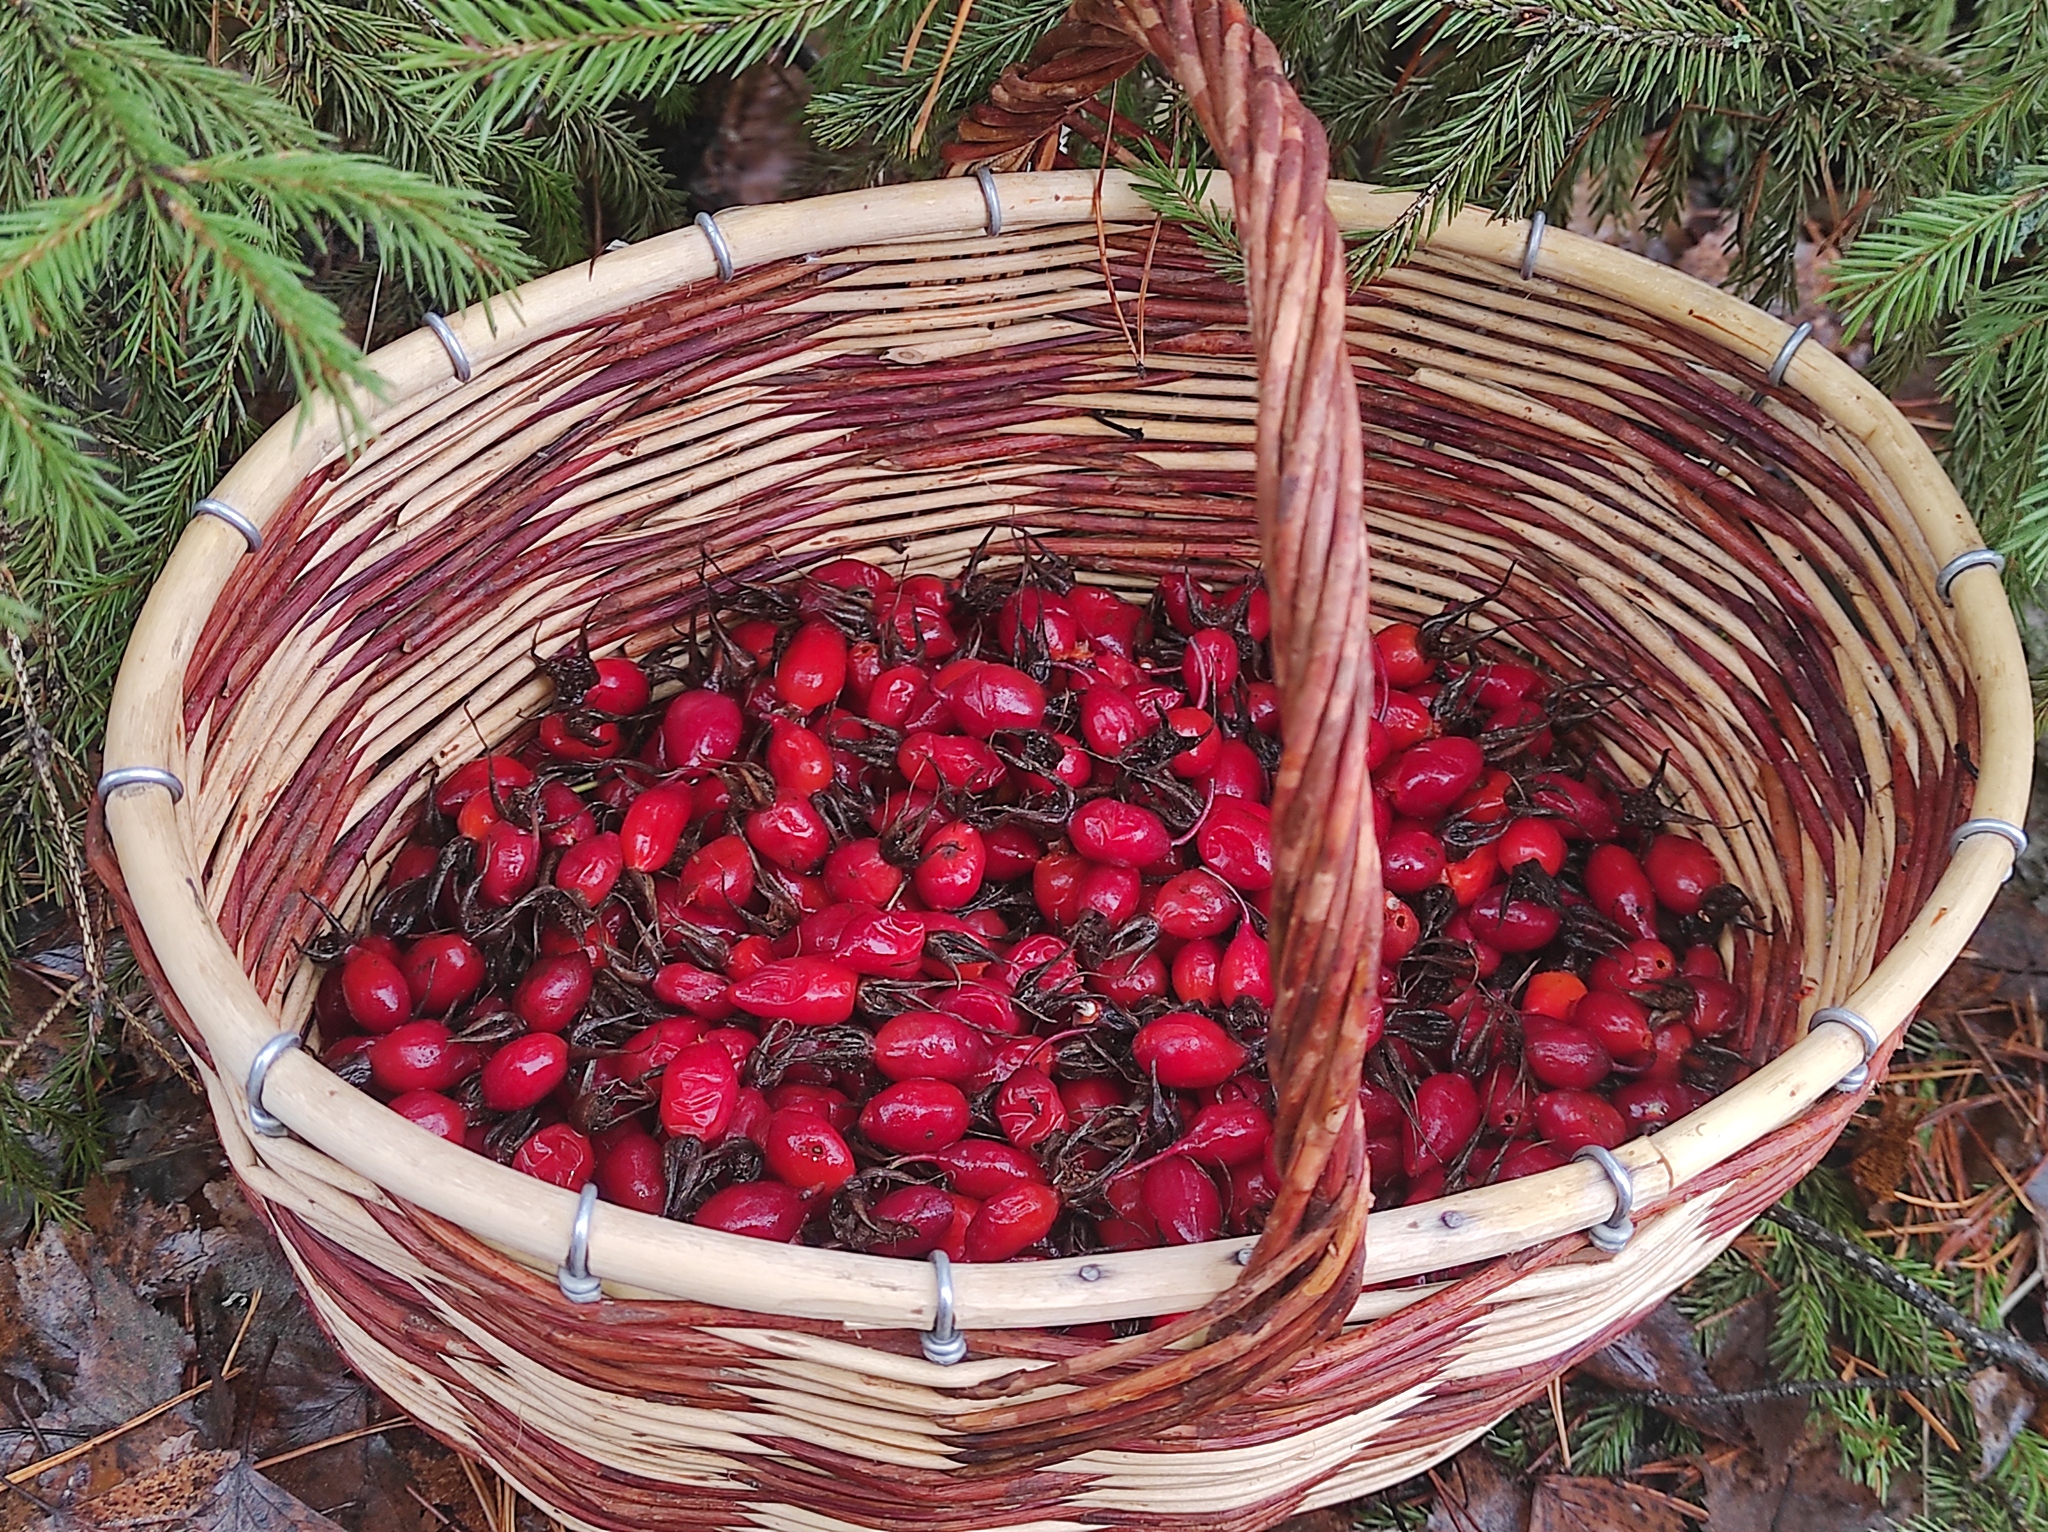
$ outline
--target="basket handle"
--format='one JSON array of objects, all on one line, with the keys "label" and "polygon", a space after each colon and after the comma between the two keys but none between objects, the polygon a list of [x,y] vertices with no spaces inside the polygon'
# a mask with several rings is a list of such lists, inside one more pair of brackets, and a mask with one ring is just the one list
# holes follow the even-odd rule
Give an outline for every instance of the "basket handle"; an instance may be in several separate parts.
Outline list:
[{"label": "basket handle", "polygon": [[[1348,284],[1342,240],[1325,198],[1328,156],[1324,131],[1287,82],[1278,52],[1237,0],[1078,0],[1027,68],[1008,71],[988,104],[970,113],[947,157],[958,170],[989,161],[1015,168],[1036,162],[1060,118],[1150,52],[1179,82],[1231,181],[1260,386],[1256,424],[1256,511],[1273,614],[1272,648],[1286,744],[1273,795],[1275,866],[1271,924],[1276,992],[1268,1054],[1277,1097],[1276,1150],[1283,1187],[1243,1279],[1206,1309],[1147,1337],[1161,1342],[1208,1330],[1208,1342],[1138,1373],[1163,1387],[1169,1373],[1195,1413],[1282,1373],[1304,1350],[1339,1327],[1356,1294],[1369,1195],[1357,1101],[1367,1008],[1374,996],[1383,898],[1365,755],[1373,703],[1360,413],[1344,330]],[[970,1428],[1025,1426],[1020,1409],[960,1423]],[[1056,1368],[1069,1376],[1112,1364],[1098,1358]],[[1108,1409],[1119,1402],[1068,1395],[1059,1403]],[[1032,1388],[1054,1381],[1043,1371],[1027,1375]]]}]

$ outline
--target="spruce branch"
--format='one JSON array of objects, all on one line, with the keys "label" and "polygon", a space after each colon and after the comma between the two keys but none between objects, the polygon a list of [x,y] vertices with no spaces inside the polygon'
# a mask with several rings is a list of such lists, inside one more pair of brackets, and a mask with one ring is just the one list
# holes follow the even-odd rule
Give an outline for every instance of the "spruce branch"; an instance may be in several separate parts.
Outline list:
[{"label": "spruce branch", "polygon": [[[1325,83],[1319,92],[1345,121],[1371,116],[1387,146],[1374,177],[1431,193],[1416,212],[1424,236],[1468,202],[1488,202],[1506,216],[1562,212],[1581,177],[1648,188],[1651,219],[1673,214],[1692,176],[1713,151],[1733,183],[1743,280],[1754,289],[1789,290],[1793,249],[1811,213],[1845,181],[1870,192],[1869,208],[1888,209],[1911,162],[1899,149],[1953,72],[1905,49],[1873,54],[1867,29],[1784,0],[1730,8],[1684,0],[1560,0],[1526,6],[1497,0],[1349,0],[1343,14],[1390,31],[1408,57],[1394,81],[1370,71],[1348,102],[1342,83]],[[1644,181],[1646,134],[1662,129],[1652,174]],[[1390,236],[1385,253],[1397,256],[1410,241]]]},{"label": "spruce branch", "polygon": [[26,335],[39,325],[76,315],[88,298],[85,281],[105,260],[109,217],[128,199],[129,187],[119,183],[93,195],[48,198],[17,210],[0,212],[0,322],[9,334]]},{"label": "spruce branch", "polygon": [[800,43],[808,32],[859,7],[881,7],[887,0],[611,0],[436,0],[435,12],[451,34],[450,40],[429,42],[408,64],[426,71],[445,71],[476,89],[469,113],[503,121],[540,106],[556,112],[608,107],[626,98],[660,96],[684,83],[738,70]]},{"label": "spruce branch", "polygon": [[2048,1359],[2013,1334],[1981,1326],[1934,1291],[1897,1270],[1893,1264],[1790,1206],[1778,1205],[1762,1216],[1917,1310],[1957,1340],[1968,1353],[1985,1364],[2009,1368],[2037,1390],[2048,1389]]},{"label": "spruce branch", "polygon": [[1730,1406],[1833,1395],[1850,1395],[1875,1392],[1920,1392],[1963,1387],[1973,1375],[1970,1370],[1962,1369],[1937,1374],[1801,1378],[1789,1379],[1751,1389],[1727,1391],[1675,1392],[1660,1390],[1615,1390],[1609,1397],[1656,1407]]},{"label": "spruce branch", "polygon": [[1997,279],[2005,267],[2048,223],[2048,164],[2023,166],[2011,173],[2009,186],[1998,191],[1948,191],[1915,200],[1882,225],[1864,233],[1835,265],[1831,284],[1852,334],[1866,328],[1879,346],[1939,321]]},{"label": "spruce branch", "polygon": [[[30,387],[12,360],[0,355],[0,473],[4,473],[4,503],[18,514],[32,506],[46,525],[52,560],[61,566],[88,562],[129,529],[121,516],[122,495],[87,449],[87,436],[67,413]],[[12,627],[27,621],[33,608],[11,593],[0,606],[0,622]]]},{"label": "spruce branch", "polygon": [[929,99],[948,114],[979,101],[1004,69],[1027,58],[1040,38],[1061,20],[1067,8],[1064,0],[976,0],[954,48],[946,49],[950,28],[942,25],[921,28],[907,60],[902,56],[915,20],[913,7],[895,11],[903,29],[864,38],[861,46],[869,61],[864,72],[816,95],[808,112],[811,129],[818,142],[831,149],[872,142],[902,154],[913,153],[911,138]]},{"label": "spruce branch", "polygon": [[463,304],[511,284],[527,264],[508,250],[503,221],[489,198],[458,191],[395,168],[371,156],[330,152],[287,151],[273,154],[236,153],[193,162],[170,174],[181,185],[215,188],[235,212],[320,244],[336,233],[357,250],[375,247],[381,260],[407,282],[425,288],[451,304]]},{"label": "spruce branch", "polygon": [[1241,284],[1244,279],[1244,254],[1231,207],[1211,197],[1212,170],[1202,165],[1184,130],[1176,135],[1171,160],[1141,142],[1132,172],[1134,188],[1157,216],[1182,225],[1219,278]]}]

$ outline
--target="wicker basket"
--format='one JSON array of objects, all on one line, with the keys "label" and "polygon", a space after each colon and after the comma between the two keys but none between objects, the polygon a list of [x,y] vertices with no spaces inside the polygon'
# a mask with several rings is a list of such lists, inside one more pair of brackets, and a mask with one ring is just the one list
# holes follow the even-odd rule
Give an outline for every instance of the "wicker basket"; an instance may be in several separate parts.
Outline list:
[{"label": "wicker basket", "polygon": [[[159,994],[199,1059],[229,1154],[341,1350],[404,1409],[578,1528],[1257,1526],[1418,1473],[1671,1293],[1821,1156],[1853,1109],[1866,1020],[1880,1061],[2007,875],[2027,797],[2032,712],[2013,620],[1967,515],[1914,432],[1858,375],[1772,318],[1671,271],[1574,236],[1460,216],[1413,262],[1346,300],[1336,231],[1383,227],[1409,200],[1323,182],[1321,139],[1233,3],[1091,18],[1167,59],[1231,167],[1252,299],[1226,284],[1113,173],[950,180],[744,210],[558,274],[380,351],[374,442],[348,456],[336,416],[280,425],[231,471],[180,543],[133,635],[108,728],[103,870]],[[358,912],[415,815],[430,771],[520,733],[550,696],[534,664],[587,621],[599,645],[644,642],[706,600],[705,570],[771,576],[835,554],[886,549],[922,569],[952,568],[989,528],[1027,528],[1105,579],[1262,557],[1273,584],[1294,796],[1281,813],[1289,1169],[1328,1172],[1285,1238],[1172,1250],[955,1270],[951,1304],[970,1356],[944,1367],[919,1354],[940,1302],[927,1264],[756,1243],[603,1205],[585,1227],[602,1301],[573,1304],[558,1281],[579,1200],[429,1137],[274,1038],[307,1024],[314,975],[296,951],[325,904]],[[1560,672],[1632,679],[1599,726],[1614,769],[1641,782],[1662,763],[1777,934],[1731,947],[1752,1004],[1739,1041],[1763,1067],[1694,1115],[1618,1153],[1633,1181],[1634,1231],[1615,1255],[1617,1186],[1594,1164],[1373,1215],[1361,1274],[1362,1189],[1345,1112],[1346,1014],[1376,939],[1375,853],[1356,765],[1328,765],[1363,725],[1360,473],[1379,612],[1415,616],[1497,585],[1519,643]],[[1105,1349],[1056,1327],[1193,1310],[1182,1326]],[[1801,1037],[1822,1006],[1850,1015]]]}]

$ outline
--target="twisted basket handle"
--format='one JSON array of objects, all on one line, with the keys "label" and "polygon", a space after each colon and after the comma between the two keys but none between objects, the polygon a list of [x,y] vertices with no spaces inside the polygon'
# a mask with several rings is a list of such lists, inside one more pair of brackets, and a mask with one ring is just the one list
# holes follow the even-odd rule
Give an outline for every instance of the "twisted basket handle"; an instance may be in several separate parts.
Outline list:
[{"label": "twisted basket handle", "polygon": [[[1276,993],[1269,1044],[1282,1187],[1244,1277],[1203,1311],[1078,1359],[986,1386],[983,1395],[1014,1394],[1101,1373],[1116,1376],[1077,1391],[977,1412],[952,1422],[973,1437],[969,1459],[1014,1464],[1022,1457],[1050,1458],[1187,1418],[1273,1379],[1341,1324],[1357,1294],[1369,1190],[1357,1102],[1367,1007],[1374,995],[1383,898],[1365,757],[1373,699],[1359,407],[1345,338],[1346,270],[1341,237],[1325,200],[1328,159],[1325,134],[1286,80],[1277,51],[1236,0],[1078,0],[1026,69],[1008,71],[987,104],[969,115],[947,156],[956,169],[991,162],[1017,168],[1035,162],[1060,118],[1149,53],[1175,76],[1231,180],[1259,379],[1256,425],[1256,511],[1273,614],[1272,645],[1286,745],[1273,796],[1275,870],[1271,922]],[[1207,1332],[1199,1346],[1169,1351],[1171,1343]]]}]

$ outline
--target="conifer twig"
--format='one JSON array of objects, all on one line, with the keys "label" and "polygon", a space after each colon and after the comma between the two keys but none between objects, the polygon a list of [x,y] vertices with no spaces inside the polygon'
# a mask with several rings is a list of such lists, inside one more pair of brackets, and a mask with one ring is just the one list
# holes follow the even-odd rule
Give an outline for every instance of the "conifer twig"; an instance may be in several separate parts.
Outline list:
[{"label": "conifer twig", "polygon": [[2009,1332],[1985,1328],[1931,1290],[1894,1269],[1890,1264],[1815,1220],[1781,1205],[1762,1215],[1810,1245],[1851,1267],[1860,1275],[1922,1312],[1956,1339],[1970,1355],[1986,1363],[2010,1368],[2036,1390],[2048,1390],[2048,1362],[2031,1346]]},{"label": "conifer twig", "polygon": [[1907,1392],[1965,1385],[1973,1374],[1967,1368],[1940,1374],[1891,1376],[1881,1375],[1844,1379],[1836,1377],[1788,1379],[1750,1389],[1691,1393],[1651,1389],[1610,1391],[1611,1398],[1658,1408],[1707,1405],[1732,1406],[1820,1396],[1869,1392]]}]

